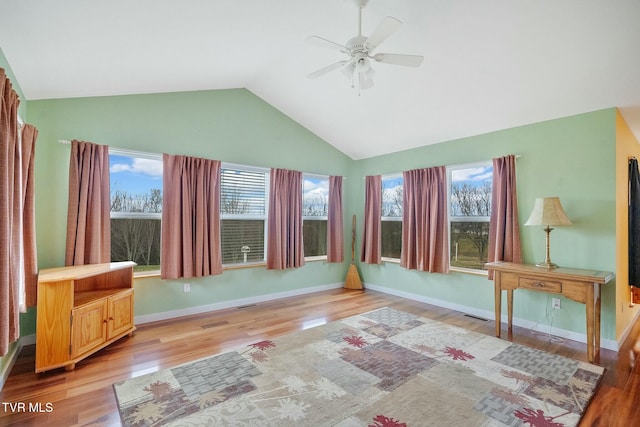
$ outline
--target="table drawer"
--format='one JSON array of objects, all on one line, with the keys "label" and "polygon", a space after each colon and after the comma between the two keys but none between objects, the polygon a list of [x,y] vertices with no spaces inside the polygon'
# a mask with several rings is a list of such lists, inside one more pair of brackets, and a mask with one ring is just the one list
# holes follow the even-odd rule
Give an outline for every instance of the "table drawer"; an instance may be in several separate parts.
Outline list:
[{"label": "table drawer", "polygon": [[529,278],[523,277],[519,277],[518,286],[521,288],[553,293],[562,293],[562,282],[553,281],[536,279]]}]

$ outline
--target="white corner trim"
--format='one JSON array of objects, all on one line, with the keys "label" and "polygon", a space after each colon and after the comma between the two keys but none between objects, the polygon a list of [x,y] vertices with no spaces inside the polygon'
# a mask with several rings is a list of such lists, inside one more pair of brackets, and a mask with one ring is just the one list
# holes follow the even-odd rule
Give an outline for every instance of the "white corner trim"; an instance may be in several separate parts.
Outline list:
[{"label": "white corner trim", "polygon": [[8,363],[5,364],[0,375],[0,390],[2,390],[5,383],[8,378],[13,367],[23,347],[27,345],[31,345],[35,344],[35,335],[27,335],[29,336],[20,337],[13,349],[4,356],[4,358],[8,358]]},{"label": "white corner trim", "polygon": [[640,310],[637,310],[633,317],[633,318],[627,325],[627,326],[623,332],[620,337],[619,344],[619,346],[622,346],[629,337],[630,332],[631,333],[634,326],[638,320],[640,316]]},{"label": "white corner trim", "polygon": [[335,283],[333,284],[323,285],[300,289],[256,296],[232,300],[225,301],[217,303],[198,306],[145,315],[135,316],[134,320],[135,324],[142,324],[170,319],[185,316],[248,305],[312,293],[335,289],[343,287],[344,283]]},{"label": "white corner trim", "polygon": [[[490,320],[495,320],[495,315],[493,311],[489,311],[428,297],[373,284],[365,283],[365,288],[417,301],[448,309],[453,310]],[[540,325],[536,322],[514,317],[513,322],[514,325],[544,334],[549,334],[548,325]],[[576,332],[553,327],[553,336],[568,339],[586,344],[586,334],[581,334]],[[601,339],[601,347],[618,352],[619,348],[619,344],[616,340],[606,339]],[[507,315],[503,313],[501,321],[507,323]]]}]

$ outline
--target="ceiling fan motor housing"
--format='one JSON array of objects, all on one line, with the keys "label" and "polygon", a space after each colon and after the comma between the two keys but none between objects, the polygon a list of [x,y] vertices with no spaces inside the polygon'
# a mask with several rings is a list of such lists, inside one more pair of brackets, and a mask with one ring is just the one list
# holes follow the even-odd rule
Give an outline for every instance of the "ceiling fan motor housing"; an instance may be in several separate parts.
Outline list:
[{"label": "ceiling fan motor housing", "polygon": [[368,50],[366,46],[366,42],[368,38],[364,36],[356,36],[347,41],[346,46],[353,58],[354,57],[359,54],[364,54],[365,56],[368,54]]}]

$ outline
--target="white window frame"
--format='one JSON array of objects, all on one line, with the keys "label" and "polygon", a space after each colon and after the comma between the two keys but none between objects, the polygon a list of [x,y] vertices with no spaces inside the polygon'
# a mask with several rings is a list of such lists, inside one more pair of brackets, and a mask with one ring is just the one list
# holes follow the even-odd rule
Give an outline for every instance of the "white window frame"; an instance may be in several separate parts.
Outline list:
[{"label": "white window frame", "polygon": [[[328,224],[328,215],[322,216],[307,216],[303,215],[303,228],[304,226],[304,221],[320,221],[324,220]],[[329,181],[329,175],[324,175],[309,173],[303,173],[302,179],[303,181],[303,187],[305,177],[313,178],[317,178]],[[327,254],[325,253],[324,255],[306,256],[304,257],[305,261],[327,260]],[[302,188],[303,205],[304,203],[304,188]],[[329,203],[327,200],[327,210],[330,209]]]},{"label": "white window frame", "polygon": [[[381,181],[384,183],[385,179],[390,179],[403,178],[403,173],[393,173],[391,174],[386,174],[381,176]],[[381,222],[390,221],[402,222],[404,217],[400,216],[381,216]],[[388,257],[381,257],[382,261],[396,263],[400,263],[400,258]],[[381,200],[383,200],[384,195],[381,193]],[[384,193],[384,185],[382,185],[382,190]],[[403,184],[404,187],[404,181]]]},{"label": "white window frame", "polygon": [[[163,163],[163,158],[162,154],[145,152],[140,151],[109,147],[108,154],[111,155],[139,158],[159,161]],[[119,212],[110,211],[110,220],[115,219],[136,219],[140,220],[145,219],[154,219],[162,221],[162,213]],[[156,270],[138,271],[134,272],[134,277],[152,276],[160,274],[160,269]],[[164,188],[162,188],[162,194],[164,198]]]},{"label": "white window frame", "polygon": [[[453,171],[481,167],[493,166],[491,160],[486,161],[475,162],[464,164],[454,165],[446,167],[447,177],[447,224],[449,233],[448,252],[449,261],[451,258],[451,238],[452,240],[451,229],[452,222],[485,222],[488,224],[490,221],[490,216],[475,216],[471,217],[463,216],[453,216],[451,213],[451,204],[452,176]],[[488,271],[484,270],[467,268],[450,265],[450,270],[459,272],[483,275],[488,275]]]},{"label": "white window frame", "polygon": [[[267,255],[268,221],[270,186],[270,169],[268,168],[251,166],[222,162],[221,169],[228,169],[265,174],[265,208],[264,215],[250,214],[229,214],[223,213],[221,208],[220,217],[220,226],[222,232],[222,220],[262,220],[264,224],[264,229],[263,250],[264,256],[263,260],[259,261],[223,264],[223,269],[243,268],[248,267],[262,266],[266,265]],[[222,250],[222,241],[221,248]]]}]

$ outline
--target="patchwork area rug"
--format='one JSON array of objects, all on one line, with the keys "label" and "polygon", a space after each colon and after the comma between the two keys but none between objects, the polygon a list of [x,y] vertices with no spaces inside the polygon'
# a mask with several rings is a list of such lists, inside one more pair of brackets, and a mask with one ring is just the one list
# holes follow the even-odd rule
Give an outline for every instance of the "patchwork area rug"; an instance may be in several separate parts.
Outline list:
[{"label": "patchwork area rug", "polygon": [[358,426],[381,427],[422,426],[512,426],[556,427],[577,425],[603,375],[603,368],[519,345],[389,308],[377,310],[271,340],[254,343],[247,347],[113,384],[123,426],[171,425],[176,426]]}]

